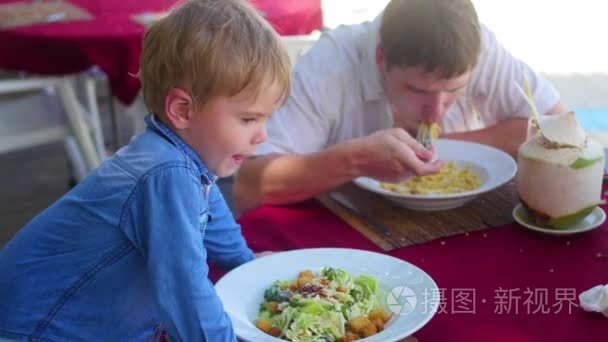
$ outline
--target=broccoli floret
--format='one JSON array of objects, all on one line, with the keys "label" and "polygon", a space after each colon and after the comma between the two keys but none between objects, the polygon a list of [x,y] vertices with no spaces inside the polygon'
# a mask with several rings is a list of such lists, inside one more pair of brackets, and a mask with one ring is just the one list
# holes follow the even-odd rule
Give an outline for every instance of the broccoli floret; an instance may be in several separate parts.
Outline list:
[{"label": "broccoli floret", "polygon": [[264,292],[264,299],[267,301],[274,301],[279,302],[281,289],[280,288],[277,284],[274,284]]}]

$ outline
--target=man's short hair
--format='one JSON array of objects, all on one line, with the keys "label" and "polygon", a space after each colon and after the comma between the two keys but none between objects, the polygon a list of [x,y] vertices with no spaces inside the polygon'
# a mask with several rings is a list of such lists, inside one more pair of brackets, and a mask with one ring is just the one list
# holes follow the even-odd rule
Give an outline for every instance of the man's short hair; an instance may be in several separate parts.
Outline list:
[{"label": "man's short hair", "polygon": [[197,108],[204,106],[211,98],[218,96],[232,96],[242,91],[250,91],[252,96],[257,96],[270,82],[278,82],[282,91],[277,101],[284,101],[289,92],[291,67],[288,56],[276,32],[250,5],[240,0],[190,0],[173,9],[168,16],[153,24],[145,33],[139,73],[145,104],[152,113],[164,117],[164,103],[169,90],[175,86],[188,92],[193,98]]},{"label": "man's short hair", "polygon": [[480,26],[475,9],[470,0],[392,0],[386,7],[382,16],[380,32],[380,44],[387,69],[396,66],[404,68],[409,67],[423,67],[426,72],[438,72],[445,78],[460,76],[476,65],[481,49]]}]

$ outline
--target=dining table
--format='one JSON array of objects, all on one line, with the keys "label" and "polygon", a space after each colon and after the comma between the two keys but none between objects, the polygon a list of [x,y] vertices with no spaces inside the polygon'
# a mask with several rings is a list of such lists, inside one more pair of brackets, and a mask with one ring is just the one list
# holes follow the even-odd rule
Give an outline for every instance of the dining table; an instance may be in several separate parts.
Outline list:
[{"label": "dining table", "polygon": [[[412,335],[419,341],[519,341],[606,341],[608,337],[608,318],[599,313],[586,311],[581,308],[578,297],[582,292],[598,285],[608,284],[608,223],[604,222],[597,228],[580,234],[557,236],[536,232],[513,223],[438,239],[421,244],[384,251],[315,200],[310,200],[296,204],[284,206],[263,206],[241,216],[238,220],[248,244],[255,252],[268,251],[276,252],[300,249],[328,247],[356,249],[383,253],[415,265],[430,275],[436,281],[441,297],[436,313],[429,323]],[[216,280],[224,274],[214,269],[211,280]]]}]

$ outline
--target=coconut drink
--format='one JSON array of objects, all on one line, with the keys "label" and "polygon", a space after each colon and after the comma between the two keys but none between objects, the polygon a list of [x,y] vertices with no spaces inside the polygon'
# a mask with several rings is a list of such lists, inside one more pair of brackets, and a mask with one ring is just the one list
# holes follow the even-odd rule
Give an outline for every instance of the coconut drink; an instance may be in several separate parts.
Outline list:
[{"label": "coconut drink", "polygon": [[591,212],[598,204],[602,203],[601,194],[605,159],[603,146],[588,136],[578,122],[574,113],[570,112],[562,115],[536,115],[528,122],[534,132],[530,133],[526,142],[519,147],[517,162],[518,166],[517,183],[517,190],[522,203],[536,224],[556,229],[566,229],[576,224]]}]

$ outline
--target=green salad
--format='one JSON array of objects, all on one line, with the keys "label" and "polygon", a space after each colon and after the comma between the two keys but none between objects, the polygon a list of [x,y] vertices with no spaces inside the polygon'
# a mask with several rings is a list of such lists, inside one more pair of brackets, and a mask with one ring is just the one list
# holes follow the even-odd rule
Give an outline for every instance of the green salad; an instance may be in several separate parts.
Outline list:
[{"label": "green salad", "polygon": [[300,272],[296,280],[276,281],[265,291],[256,322],[257,327],[270,335],[291,341],[310,342],[314,341],[335,342],[347,342],[370,336],[382,331],[390,317],[384,309],[385,293],[379,289],[377,280],[373,277],[365,275],[353,276],[341,269],[326,267],[317,276],[310,271]]}]

